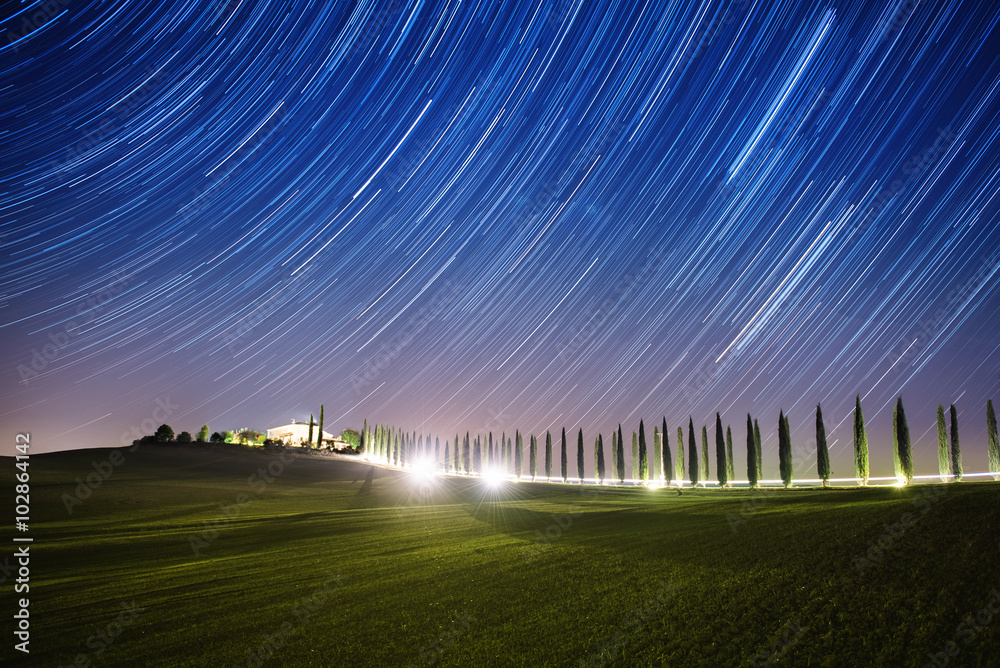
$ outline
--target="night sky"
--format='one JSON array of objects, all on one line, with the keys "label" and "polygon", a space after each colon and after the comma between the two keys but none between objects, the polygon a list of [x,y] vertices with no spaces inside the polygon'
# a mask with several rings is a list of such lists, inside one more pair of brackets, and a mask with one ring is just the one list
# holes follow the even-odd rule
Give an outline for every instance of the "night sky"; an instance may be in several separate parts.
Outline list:
[{"label": "night sky", "polygon": [[[835,476],[853,476],[851,412],[860,393],[872,443],[872,475],[890,474],[892,401],[902,395],[915,443],[916,473],[936,473],[935,406],[958,407],[966,472],[986,470],[985,401],[1000,398],[1000,141],[1000,8],[989,2],[796,3],[643,1],[630,3],[428,1],[424,2],[57,2],[6,3],[0,28],[0,171],[2,419],[11,446],[14,430],[31,431],[34,452],[131,443],[131,429],[162,415],[175,431],[277,426],[325,409],[328,431],[378,422],[453,439],[456,432],[584,432],[588,463],[596,435],[668,422],[672,448],[678,425],[714,425],[716,410],[733,426],[738,477],[743,477],[747,411],[762,422],[765,476],[776,477],[778,412],[789,414],[795,446],[813,448],[815,404],[823,403]],[[796,477],[816,474],[812,454],[796,461]]]}]

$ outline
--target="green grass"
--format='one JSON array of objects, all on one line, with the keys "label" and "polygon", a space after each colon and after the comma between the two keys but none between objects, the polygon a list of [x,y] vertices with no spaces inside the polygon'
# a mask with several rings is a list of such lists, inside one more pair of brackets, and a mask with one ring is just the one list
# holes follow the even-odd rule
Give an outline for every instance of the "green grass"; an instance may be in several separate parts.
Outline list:
[{"label": "green grass", "polygon": [[[584,496],[576,486],[521,483],[490,494],[469,480],[444,479],[431,495],[415,491],[406,475],[378,468],[369,488],[363,487],[369,466],[301,455],[263,488],[247,481],[260,467],[277,469],[277,455],[237,446],[144,446],[135,452],[121,451],[125,461],[69,515],[62,501],[111,451],[95,450],[32,456],[31,665],[222,666],[257,665],[250,655],[273,638],[271,655],[262,665],[363,666],[791,665],[924,665],[951,640],[960,652],[947,665],[995,666],[1000,618],[968,633],[959,629],[965,615],[982,610],[1000,584],[1000,485],[967,482],[938,487],[818,490],[687,490],[679,497],[673,491],[605,488]],[[910,524],[863,573],[854,561],[909,511]],[[98,656],[100,630],[119,631],[116,621],[129,601],[142,609]],[[202,531],[240,497],[239,514],[220,522],[213,540]],[[192,537],[206,541],[195,556]],[[552,540],[535,549],[538,533]]]}]

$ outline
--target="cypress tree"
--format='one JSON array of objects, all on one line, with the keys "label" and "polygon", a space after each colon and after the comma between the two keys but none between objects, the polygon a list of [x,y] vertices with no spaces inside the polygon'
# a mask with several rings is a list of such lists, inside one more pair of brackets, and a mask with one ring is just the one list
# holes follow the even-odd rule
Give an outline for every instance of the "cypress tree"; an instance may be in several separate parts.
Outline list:
[{"label": "cypress tree", "polygon": [[468,430],[463,440],[462,455],[462,471],[467,474],[471,471],[470,462],[470,435]]},{"label": "cypress tree", "polygon": [[702,442],[701,465],[701,479],[707,484],[710,473],[710,466],[707,431],[707,426],[703,425],[702,430]]},{"label": "cypress tree", "polygon": [[698,455],[694,429],[693,426],[693,420],[689,416],[688,445],[688,473],[691,481],[692,487],[697,486],[699,478],[698,463]]},{"label": "cypress tree", "polygon": [[[434,456],[435,467],[439,466],[441,461],[440,456],[440,444],[439,437],[435,437]],[[444,459],[447,460],[447,454]]]},{"label": "cypress tree", "polygon": [[617,439],[616,432],[612,430],[611,454],[612,470],[611,480],[618,478],[617,465]]},{"label": "cypress tree", "polygon": [[619,422],[617,434],[617,451],[616,455],[617,461],[617,467],[620,484],[624,484],[625,474],[625,465],[623,440],[620,423]]},{"label": "cypress tree", "polygon": [[817,460],[817,471],[824,487],[827,486],[830,476],[830,466],[829,453],[825,429],[820,404],[817,403],[816,420]]},{"label": "cypress tree", "polygon": [[730,485],[735,481],[735,471],[733,455],[733,444],[731,428],[728,424],[726,430],[726,449],[727,471],[727,479]]},{"label": "cypress tree", "polygon": [[545,448],[545,473],[546,479],[551,479],[552,473],[552,441],[550,432],[547,429],[546,433]]},{"label": "cypress tree", "polygon": [[478,434],[474,444],[472,456],[472,467],[474,475],[482,472],[482,454],[480,437]]},{"label": "cypress tree", "polygon": [[759,427],[758,420],[754,418],[754,432],[755,454],[755,463],[757,470],[757,474],[758,480],[763,479],[762,454],[762,441]]},{"label": "cypress tree", "polygon": [[533,481],[536,478],[537,466],[537,442],[536,437],[532,434],[530,438],[529,453],[529,473]]},{"label": "cypress tree", "polygon": [[648,480],[649,476],[649,471],[647,450],[643,420],[640,420],[640,424],[638,438],[639,460],[639,479],[645,484]]},{"label": "cypress tree", "polygon": [[727,462],[725,448],[725,440],[720,415],[717,411],[715,433],[716,451],[717,480],[720,487],[725,487],[728,481],[727,470]]},{"label": "cypress tree", "polygon": [[561,458],[560,463],[561,467],[560,471],[563,482],[566,482],[568,478],[568,472],[567,474],[568,466],[567,443],[565,428],[563,426],[561,433]]},{"label": "cypress tree", "polygon": [[637,433],[633,430],[632,441],[632,451],[630,475],[630,479],[637,479],[639,471],[638,460]]},{"label": "cypress tree", "polygon": [[492,436],[492,432],[489,432],[488,437],[488,443],[486,464],[484,468],[492,467],[495,463],[495,456]]},{"label": "cypress tree", "polygon": [[894,404],[892,420],[893,442],[892,450],[894,470],[894,476],[898,480],[902,478],[901,462],[899,456],[900,447],[899,436],[898,418],[899,402]]},{"label": "cypress tree", "polygon": [[1000,442],[998,442],[998,436],[997,421],[991,399],[987,403],[986,409],[987,431],[988,459],[988,465],[989,471],[993,473],[994,480],[1000,480]]},{"label": "cypress tree", "polygon": [[514,461],[514,473],[517,479],[520,479],[522,470],[523,446],[522,438],[518,430],[516,430],[515,438]]},{"label": "cypress tree", "polygon": [[[322,445],[323,439],[324,413],[324,406],[325,405],[321,404],[321,408],[319,420],[318,424],[318,428],[317,441],[318,445]],[[310,439],[309,447],[312,448],[312,442]]]},{"label": "cypress tree", "polygon": [[400,465],[400,452],[399,433],[397,432],[394,437],[393,441],[393,463],[396,467]]},{"label": "cypress tree", "polygon": [[896,419],[898,431],[899,457],[902,476],[907,483],[912,482],[913,474],[912,447],[905,413],[901,398],[900,396],[897,401],[896,414]]},{"label": "cypress tree", "polygon": [[502,432],[499,446],[500,448],[499,463],[502,471],[506,474],[509,468],[509,460],[506,436],[505,437],[505,432]]},{"label": "cypress tree", "polygon": [[578,432],[577,455],[577,461],[578,477],[582,484],[584,477],[584,441],[581,427]]},{"label": "cypress tree", "polygon": [[312,412],[310,416],[308,436],[308,443],[311,445],[313,441],[314,427],[314,420]]},{"label": "cypress tree", "polygon": [[658,426],[654,424],[654,430],[652,442],[652,464],[650,478],[657,482],[662,481],[661,448],[662,442]]},{"label": "cypress tree", "polygon": [[460,449],[459,444],[460,442],[458,433],[456,433],[455,442],[455,446],[452,453],[453,459],[453,470],[455,474],[459,473],[460,467]]},{"label": "cypress tree", "polygon": [[665,482],[669,485],[673,479],[673,471],[672,454],[669,445],[667,426],[665,416],[662,421],[662,457],[664,477]]},{"label": "cypress tree", "polygon": [[598,465],[598,460],[600,455],[600,451],[601,445],[599,438],[595,438],[594,453],[593,457],[595,477],[599,482],[601,478],[599,474]]},{"label": "cypress tree", "polygon": [[786,488],[791,485],[793,472],[792,469],[792,457],[791,450],[790,431],[787,419],[781,410],[779,417],[779,469],[781,478],[783,483]]},{"label": "cypress tree", "polygon": [[668,434],[666,427],[665,417],[663,421],[662,442],[662,448],[663,452],[662,456],[664,464],[664,480],[667,485],[671,484],[674,478],[673,459],[671,450],[669,445]]},{"label": "cypress tree", "polygon": [[677,429],[677,456],[675,460],[675,476],[680,486],[683,486],[683,481],[685,478],[686,473],[685,466],[685,449],[684,444],[683,429],[679,426]]},{"label": "cypress tree", "polygon": [[449,466],[449,443],[446,439],[446,442],[444,452],[444,468],[447,473]]},{"label": "cypress tree", "polygon": [[747,473],[749,485],[751,488],[756,486],[758,481],[758,473],[756,465],[756,449],[751,416],[748,412],[747,421]]},{"label": "cypress tree", "polygon": [[943,407],[940,403],[937,410],[938,459],[939,469],[939,475],[944,483],[951,474],[951,464],[948,450],[947,435]]},{"label": "cypress tree", "polygon": [[603,484],[605,477],[606,470],[605,459],[603,448],[603,439],[601,434],[598,433],[596,449],[596,474],[600,484]]},{"label": "cypress tree", "polygon": [[959,436],[956,407],[952,404],[950,408],[951,459],[952,470],[956,481],[961,481],[963,474],[963,467],[959,442]]},{"label": "cypress tree", "polygon": [[856,406],[854,414],[854,443],[855,465],[856,476],[862,486],[866,485],[868,480],[869,474],[868,444],[864,418],[860,401],[860,395],[856,396]]}]

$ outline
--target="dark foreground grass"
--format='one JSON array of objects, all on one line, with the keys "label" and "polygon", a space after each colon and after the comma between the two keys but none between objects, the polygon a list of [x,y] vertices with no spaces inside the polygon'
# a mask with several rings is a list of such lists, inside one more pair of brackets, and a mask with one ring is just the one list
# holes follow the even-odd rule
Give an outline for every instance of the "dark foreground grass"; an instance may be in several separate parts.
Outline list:
[{"label": "dark foreground grass", "polygon": [[997,666],[1000,641],[1000,486],[993,483],[879,489],[775,491],[600,489],[521,483],[492,494],[467,480],[444,479],[430,494],[417,490],[403,474],[309,455],[282,462],[277,455],[231,447],[150,447],[119,451],[123,459],[89,496],[77,485],[111,456],[108,450],[32,456],[31,665],[77,666],[523,666],[936,665]]}]

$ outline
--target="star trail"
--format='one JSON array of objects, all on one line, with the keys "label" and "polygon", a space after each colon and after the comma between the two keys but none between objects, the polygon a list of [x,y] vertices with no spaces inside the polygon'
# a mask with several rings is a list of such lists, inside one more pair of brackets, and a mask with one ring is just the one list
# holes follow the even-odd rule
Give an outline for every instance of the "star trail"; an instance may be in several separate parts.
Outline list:
[{"label": "star trail", "polygon": [[826,418],[835,476],[851,474],[853,400],[861,396],[872,442],[872,475],[891,473],[891,405],[904,397],[919,474],[936,472],[935,408],[958,407],[967,471],[986,470],[984,402],[1000,398],[1000,247],[1000,9],[988,2],[852,2],[821,4],[752,1],[593,3],[565,0],[500,3],[453,0],[330,3],[229,1],[156,3],[60,1],[7,3],[0,24],[2,106],[0,188],[3,423],[34,434],[39,451],[116,445],[157,411],[176,430],[274,427],[325,408],[330,431],[377,421],[452,440],[454,433],[584,431],[586,443],[622,424],[711,425],[717,410],[739,435],[749,412],[762,423],[767,475],[774,475],[778,411],[788,414],[795,442],[809,443],[818,402]]}]

